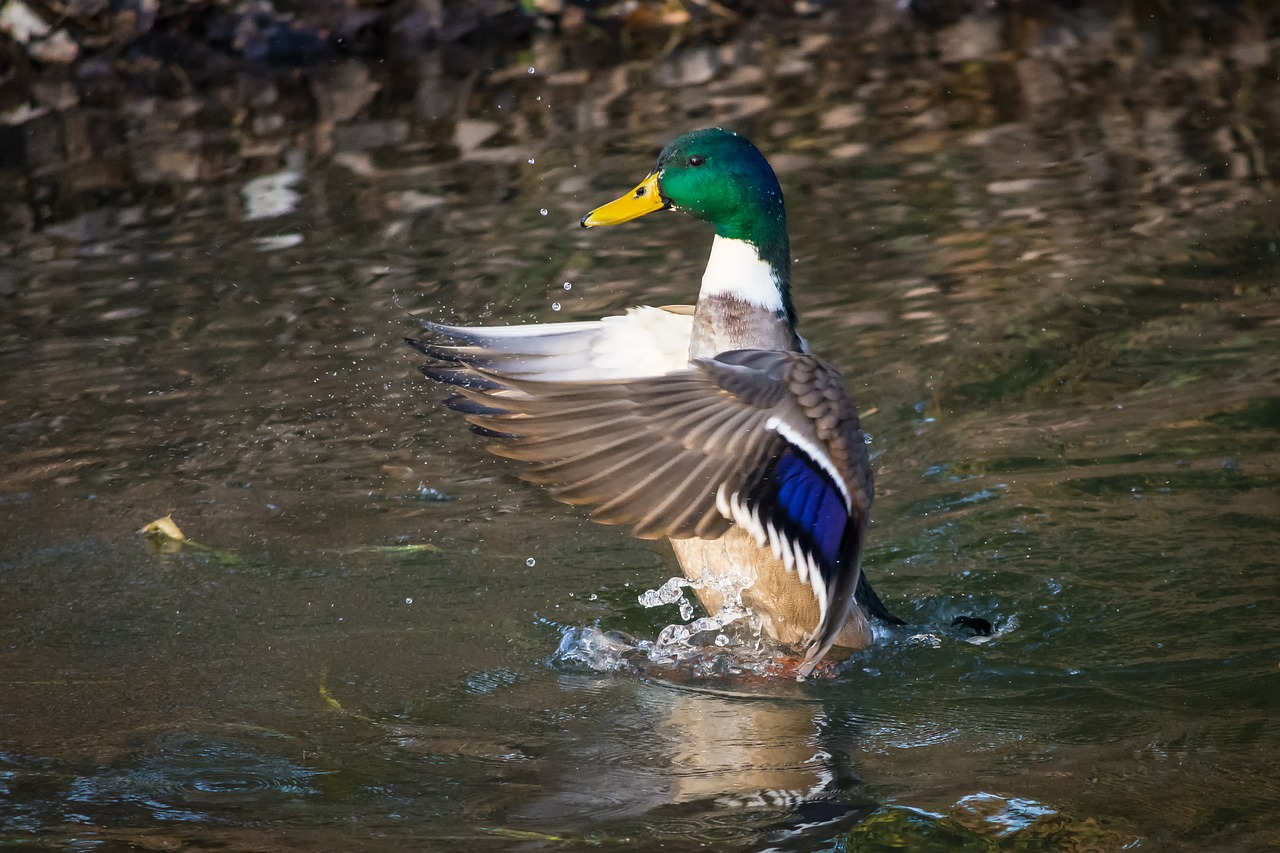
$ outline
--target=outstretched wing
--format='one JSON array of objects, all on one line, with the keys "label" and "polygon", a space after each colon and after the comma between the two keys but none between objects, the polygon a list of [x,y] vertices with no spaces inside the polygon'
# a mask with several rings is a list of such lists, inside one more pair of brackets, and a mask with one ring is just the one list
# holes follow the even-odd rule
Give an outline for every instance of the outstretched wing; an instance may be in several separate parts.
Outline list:
[{"label": "outstretched wing", "polygon": [[590,517],[603,523],[627,525],[641,538],[717,538],[736,522],[812,588],[822,617],[810,643],[808,669],[830,648],[848,613],[860,575],[859,554],[872,494],[870,470],[856,414],[837,371],[808,353],[750,350],[726,353],[662,375],[609,381],[546,381],[506,372],[484,347],[450,349],[450,365],[425,367],[423,371],[454,386],[462,397],[451,404],[484,432],[504,439],[491,448],[495,453],[531,464],[521,476],[546,486],[559,501],[592,507]]},{"label": "outstretched wing", "polygon": [[461,327],[420,320],[426,331],[452,339],[452,344],[410,342],[435,359],[483,368],[506,376],[551,381],[602,381],[657,375],[686,368],[692,324],[692,306],[643,307],[627,309],[627,313],[590,321],[510,326]]}]

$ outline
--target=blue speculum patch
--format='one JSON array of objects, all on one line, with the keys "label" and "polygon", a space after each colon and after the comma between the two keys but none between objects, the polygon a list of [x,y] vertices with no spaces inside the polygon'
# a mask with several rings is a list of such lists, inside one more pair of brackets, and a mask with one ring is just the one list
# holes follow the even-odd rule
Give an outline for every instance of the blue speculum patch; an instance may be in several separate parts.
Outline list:
[{"label": "blue speculum patch", "polygon": [[802,533],[819,559],[826,575],[839,564],[841,544],[848,521],[848,517],[841,494],[827,473],[801,452],[791,447],[779,459],[774,470],[774,478],[778,508],[791,523],[789,533]]}]

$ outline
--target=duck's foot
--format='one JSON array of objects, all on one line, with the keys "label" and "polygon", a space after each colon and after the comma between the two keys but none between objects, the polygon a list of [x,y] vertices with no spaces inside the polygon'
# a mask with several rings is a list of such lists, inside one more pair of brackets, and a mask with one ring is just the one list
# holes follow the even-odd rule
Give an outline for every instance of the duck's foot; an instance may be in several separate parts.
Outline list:
[{"label": "duck's foot", "polygon": [[[785,655],[773,659],[766,667],[764,673],[765,677],[782,677],[801,678],[798,673],[801,666],[805,664],[805,657]],[[828,659],[824,659],[816,664],[808,676],[803,676],[804,680],[833,678],[838,674],[839,662]]]}]

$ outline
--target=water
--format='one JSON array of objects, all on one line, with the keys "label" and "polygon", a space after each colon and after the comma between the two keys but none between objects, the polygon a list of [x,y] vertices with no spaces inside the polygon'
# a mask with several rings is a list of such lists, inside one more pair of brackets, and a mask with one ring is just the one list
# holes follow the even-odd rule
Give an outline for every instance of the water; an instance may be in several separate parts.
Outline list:
[{"label": "water", "polygon": [[[1275,50],[1255,66],[1210,43],[1132,42],[1082,18],[1083,53],[940,54],[883,35],[801,22],[627,52],[625,74],[546,35],[527,52],[457,49],[378,66],[349,62],[298,75],[239,72],[188,95],[110,92],[4,130],[23,152],[3,159],[0,295],[0,843],[43,849],[205,846],[316,849],[533,849],[585,845],[616,849],[1267,849],[1280,839],[1279,631],[1280,396],[1276,174]],[[675,215],[587,233],[576,218],[635,184],[674,132],[718,121],[746,130],[773,159],[789,198],[802,333],[846,372],[873,438],[878,487],[867,565],[888,605],[908,621],[825,677],[801,684],[726,665],[617,665],[698,614],[638,602],[676,572],[669,550],[584,521],[486,456],[416,373],[410,311],[469,322],[559,321],[692,298],[710,235]],[[135,531],[169,512],[200,548],[151,545]],[[969,615],[991,620],[998,634],[982,643],[953,619]],[[230,123],[223,104],[244,102],[245,120]]]}]

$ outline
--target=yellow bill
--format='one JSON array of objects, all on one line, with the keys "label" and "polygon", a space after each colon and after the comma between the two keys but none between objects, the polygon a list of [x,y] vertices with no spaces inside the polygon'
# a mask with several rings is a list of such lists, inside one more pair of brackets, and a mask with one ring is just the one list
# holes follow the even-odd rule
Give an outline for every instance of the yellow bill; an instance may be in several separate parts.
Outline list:
[{"label": "yellow bill", "polygon": [[629,193],[592,211],[582,218],[581,225],[585,227],[620,224],[637,218],[666,207],[658,187],[658,175],[655,171]]}]

